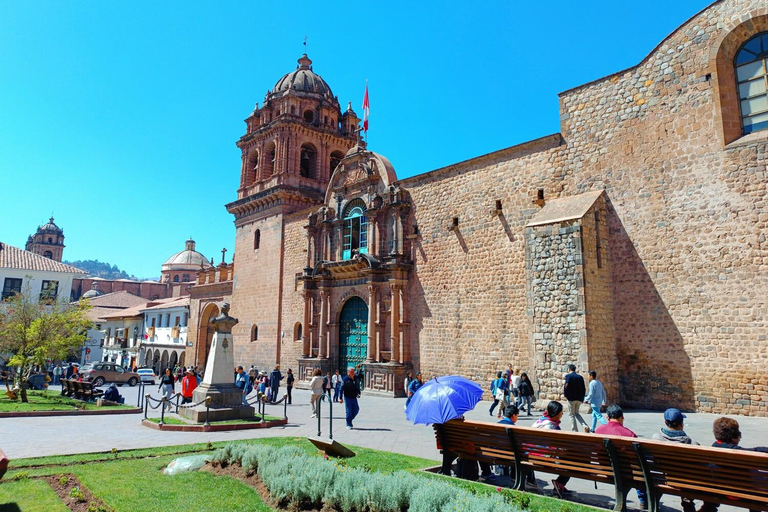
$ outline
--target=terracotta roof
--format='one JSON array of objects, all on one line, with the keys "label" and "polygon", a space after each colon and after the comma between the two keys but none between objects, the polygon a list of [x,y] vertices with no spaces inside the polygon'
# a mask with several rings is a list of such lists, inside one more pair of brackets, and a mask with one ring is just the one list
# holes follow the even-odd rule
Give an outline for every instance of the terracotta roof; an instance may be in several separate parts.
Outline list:
[{"label": "terracotta roof", "polygon": [[13,246],[8,244],[2,243],[2,250],[0,250],[0,268],[7,268],[25,270],[44,271],[68,273],[85,275],[87,272],[74,267],[19,248]]},{"label": "terracotta roof", "polygon": [[529,222],[526,227],[536,226],[566,221],[579,219],[585,215],[599,197],[603,194],[604,190],[599,190],[577,195],[548,200],[545,205]]},{"label": "terracotta roof", "polygon": [[189,306],[190,301],[188,296],[184,297],[177,297],[165,299],[158,300],[153,302],[147,303],[147,306],[142,310],[147,311],[180,307]]},{"label": "terracotta roof", "polygon": [[108,308],[119,308],[123,309],[135,306],[145,305],[147,303],[147,299],[135,295],[129,292],[123,290],[105,294],[95,297],[89,299],[90,304],[95,308],[97,307]]},{"label": "terracotta roof", "polygon": [[142,314],[142,310],[146,307],[146,303],[139,305],[128,308],[117,310],[113,310],[114,312],[106,314],[99,318],[107,320],[112,319],[127,318],[141,316]]}]

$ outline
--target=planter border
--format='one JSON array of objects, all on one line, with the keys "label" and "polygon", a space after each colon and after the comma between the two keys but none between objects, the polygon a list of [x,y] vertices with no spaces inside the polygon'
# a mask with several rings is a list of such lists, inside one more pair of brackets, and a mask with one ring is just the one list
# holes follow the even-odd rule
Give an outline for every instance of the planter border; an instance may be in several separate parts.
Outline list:
[{"label": "planter border", "polygon": [[216,432],[236,430],[244,430],[251,429],[268,428],[288,424],[287,418],[262,422],[242,423],[218,424],[205,425],[201,424],[197,425],[193,424],[185,425],[175,425],[165,424],[161,425],[148,420],[142,420],[143,426],[157,430],[165,431],[188,432]]},{"label": "planter border", "polygon": [[75,409],[71,411],[64,410],[52,411],[20,411],[0,412],[0,419],[4,418],[33,417],[66,416],[79,416],[102,415],[127,414],[133,414],[142,413],[144,409],[138,408],[132,408],[130,409],[115,409],[93,410],[81,410]]}]

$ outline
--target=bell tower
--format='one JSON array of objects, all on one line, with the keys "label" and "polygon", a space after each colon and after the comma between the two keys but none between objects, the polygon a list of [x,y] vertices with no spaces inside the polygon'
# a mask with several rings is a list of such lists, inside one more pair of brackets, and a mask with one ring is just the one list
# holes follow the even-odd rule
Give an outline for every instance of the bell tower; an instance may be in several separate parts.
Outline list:
[{"label": "bell tower", "polygon": [[343,112],[329,85],[314,71],[311,59],[304,53],[298,60],[296,69],[285,75],[267,92],[261,108],[258,104],[246,120],[246,133],[236,143],[241,152],[241,167],[237,200],[226,205],[233,216],[236,229],[235,254],[237,269],[233,277],[232,311],[241,321],[233,331],[236,360],[254,362],[259,368],[271,366],[281,361],[281,344],[285,338],[286,329],[281,325],[284,285],[285,275],[297,254],[297,247],[286,247],[286,231],[302,230],[308,212],[322,205],[333,171],[358,140],[359,119],[350,106]]},{"label": "bell tower", "polygon": [[61,262],[63,257],[64,241],[64,237],[63,230],[54,223],[54,219],[52,216],[47,224],[39,226],[35,234],[29,236],[25,246],[25,250],[38,254],[53,260]]}]

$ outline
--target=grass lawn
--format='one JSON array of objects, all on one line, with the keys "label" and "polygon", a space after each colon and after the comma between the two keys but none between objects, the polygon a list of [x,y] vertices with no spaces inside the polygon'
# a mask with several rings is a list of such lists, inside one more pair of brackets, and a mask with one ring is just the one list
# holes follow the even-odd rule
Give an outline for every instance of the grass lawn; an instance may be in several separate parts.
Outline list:
[{"label": "grass lawn", "polygon": [[45,481],[37,480],[22,479],[17,481],[5,482],[0,485],[0,512],[8,512],[20,510],[24,512],[68,512],[69,510]]},{"label": "grass lawn", "polygon": [[83,410],[126,409],[130,409],[135,408],[129,405],[118,405],[106,407],[99,407],[94,403],[89,403],[61,396],[59,392],[54,390],[44,391],[36,391],[28,390],[27,393],[29,403],[23,403],[20,398],[16,400],[12,400],[5,395],[0,396],[0,412],[21,412],[44,411],[68,411]]},{"label": "grass lawn", "polygon": [[[232,424],[249,423],[254,423],[262,421],[260,416],[248,419],[237,419],[221,421],[213,421],[209,423],[212,425]],[[169,416],[164,417],[164,423],[170,425],[199,425],[199,423],[195,423],[189,420],[185,420],[177,417]],[[284,418],[265,415],[265,421],[281,420]],[[152,418],[147,418],[148,421],[159,424],[161,419],[157,417]]]},{"label": "grass lawn", "polygon": [[[178,509],[211,512],[222,510],[221,496],[226,496],[226,511],[233,512],[250,510],[263,511],[271,510],[253,489],[237,480],[204,472],[197,472],[170,477],[162,475],[160,470],[180,454],[209,452],[229,442],[215,442],[122,451],[14,460],[10,463],[9,472],[0,483],[0,512],[5,512],[2,504],[16,502],[23,511],[50,510],[56,512],[67,508],[57,508],[56,494],[41,480],[10,480],[22,476],[32,477],[73,473],[92,493],[118,512],[134,512]],[[419,472],[419,478],[439,479],[476,494],[498,494],[496,487],[420,472],[422,468],[435,465],[435,461],[354,446],[350,446],[357,456],[344,460],[345,465],[365,468],[371,471],[386,472],[401,470]],[[594,508],[530,493],[504,490],[512,502],[531,512],[595,512]],[[238,443],[261,444],[278,447],[290,444],[298,447],[310,454],[318,455],[316,448],[305,438],[268,438],[238,441]],[[43,505],[53,498],[54,505]]]}]

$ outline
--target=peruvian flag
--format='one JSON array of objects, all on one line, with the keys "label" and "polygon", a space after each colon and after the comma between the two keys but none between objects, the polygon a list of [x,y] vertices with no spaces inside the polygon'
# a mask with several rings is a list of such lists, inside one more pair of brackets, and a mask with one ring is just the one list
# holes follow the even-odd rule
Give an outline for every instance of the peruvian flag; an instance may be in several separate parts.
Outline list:
[{"label": "peruvian flag", "polygon": [[367,134],[368,128],[369,106],[368,86],[368,82],[366,79],[366,86],[364,98],[362,106],[363,112],[363,129]]}]

